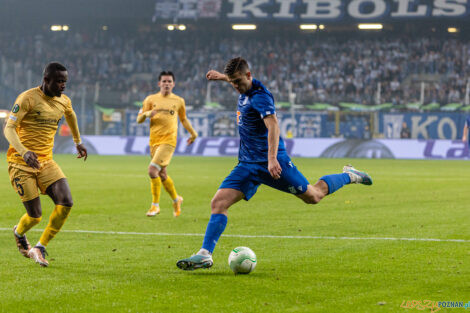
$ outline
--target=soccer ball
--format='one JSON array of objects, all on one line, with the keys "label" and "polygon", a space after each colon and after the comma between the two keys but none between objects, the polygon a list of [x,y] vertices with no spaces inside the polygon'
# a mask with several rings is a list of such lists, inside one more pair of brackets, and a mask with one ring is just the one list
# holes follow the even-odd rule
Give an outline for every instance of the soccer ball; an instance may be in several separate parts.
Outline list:
[{"label": "soccer ball", "polygon": [[255,254],[250,248],[246,247],[238,247],[233,249],[230,254],[228,258],[228,263],[230,267],[235,274],[248,274],[255,269],[257,263],[257,259]]}]

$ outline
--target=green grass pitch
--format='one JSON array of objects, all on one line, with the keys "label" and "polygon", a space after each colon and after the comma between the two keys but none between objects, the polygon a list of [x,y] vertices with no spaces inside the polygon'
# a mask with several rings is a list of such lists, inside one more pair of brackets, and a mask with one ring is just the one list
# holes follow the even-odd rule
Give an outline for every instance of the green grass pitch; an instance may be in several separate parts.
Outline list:
[{"label": "green grass pitch", "polygon": [[[252,200],[234,205],[229,211],[229,220],[225,235],[290,236],[294,238],[238,237],[221,237],[215,251],[213,269],[190,272],[181,271],[174,266],[178,259],[189,256],[199,249],[210,214],[210,200],[221,182],[237,162],[235,158],[175,157],[168,170],[184,200],[182,216],[173,219],[169,196],[162,189],[161,214],[153,219],[145,216],[151,200],[147,170],[149,159],[145,157],[90,156],[85,163],[68,154],[54,157],[69,178],[75,205],[63,230],[48,246],[50,268],[43,268],[18,254],[11,230],[25,210],[10,185],[4,153],[0,157],[0,194],[1,200],[0,241],[2,265],[0,269],[0,312],[284,312],[419,312],[399,307],[405,300],[470,301],[470,165],[463,161],[353,160],[330,159],[294,159],[295,164],[313,184],[322,175],[340,172],[343,165],[351,161],[354,166],[367,171],[374,179],[374,186],[351,185],[345,187],[315,206],[305,204],[293,196],[262,186]],[[234,275],[226,262],[231,249],[238,246],[249,246],[258,256],[257,269],[249,275]],[[42,196],[44,219],[36,228],[45,228],[53,204],[46,196]],[[464,239],[465,242],[386,240],[372,238],[405,238]],[[31,231],[27,236],[34,245],[40,236],[40,231]],[[122,234],[78,232],[72,230],[118,232]],[[442,308],[439,312],[459,312],[463,309],[448,310]],[[331,238],[304,238],[300,236],[336,237]],[[351,237],[364,239],[341,239],[337,237]]]}]

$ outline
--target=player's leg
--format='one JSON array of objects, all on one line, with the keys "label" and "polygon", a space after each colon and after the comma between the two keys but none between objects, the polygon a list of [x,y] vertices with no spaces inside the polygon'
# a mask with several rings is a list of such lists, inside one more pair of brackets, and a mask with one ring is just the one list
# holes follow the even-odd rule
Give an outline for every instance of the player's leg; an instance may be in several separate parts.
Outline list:
[{"label": "player's leg", "polygon": [[181,213],[181,208],[183,201],[183,197],[179,196],[176,191],[173,180],[171,178],[167,173],[167,167],[162,167],[162,168],[159,174],[164,187],[166,191],[170,196],[173,202],[173,209],[174,209],[173,213],[174,217],[178,217]]},{"label": "player's leg", "polygon": [[19,252],[25,257],[29,259],[28,252],[31,248],[26,236],[26,232],[36,225],[41,221],[42,217],[42,212],[41,205],[39,197],[35,198],[35,199],[23,202],[27,213],[23,215],[17,225],[13,227],[14,236]]},{"label": "player's leg", "polygon": [[31,170],[22,170],[20,165],[16,167],[11,165],[9,167],[10,178],[13,187],[20,197],[27,212],[22,216],[17,224],[13,228],[15,241],[19,251],[23,256],[28,257],[28,252],[31,248],[26,236],[26,232],[39,223],[42,217],[42,213],[35,173]]},{"label": "player's leg", "polygon": [[183,199],[177,192],[173,181],[171,177],[167,173],[166,169],[170,162],[174,152],[175,147],[167,144],[161,144],[158,149],[152,161],[159,165],[160,168],[159,175],[165,190],[169,195],[173,202],[173,213],[174,217],[178,217],[181,213],[181,207]]},{"label": "player's leg", "polygon": [[225,229],[227,222],[227,213],[230,206],[242,199],[249,200],[256,192],[259,185],[256,167],[259,165],[253,164],[239,163],[222,183],[211,202],[211,217],[206,229],[206,231],[202,246],[198,253],[189,258],[178,261],[177,265],[180,269],[187,270],[192,270],[200,268],[208,268],[213,265],[212,256],[216,243]]},{"label": "player's leg", "polygon": [[212,254],[217,243],[227,224],[227,214],[229,207],[244,198],[244,194],[240,191],[235,189],[225,188],[217,191],[211,202],[211,216],[208,224],[206,230],[202,246],[198,253],[189,258],[178,261],[177,265],[180,269],[187,270],[192,270],[202,268],[208,268],[213,265]]},{"label": "player's leg", "polygon": [[49,218],[49,221],[38,242],[29,252],[30,257],[42,266],[47,267],[49,264],[45,258],[47,254],[46,248],[49,243],[61,229],[69,215],[73,204],[72,196],[68,182],[60,167],[53,161],[51,161],[44,165],[38,176],[39,188],[40,186],[42,192],[48,195],[53,201],[55,205],[54,209]]},{"label": "player's leg", "polygon": [[160,213],[160,209],[159,205],[161,192],[161,179],[159,174],[161,167],[157,162],[157,158],[154,158],[156,152],[159,146],[155,145],[157,146],[152,146],[151,151],[152,160],[151,161],[148,168],[148,172],[150,179],[150,185],[151,189],[152,199],[151,207],[146,214],[147,216],[152,217]]},{"label": "player's leg", "polygon": [[348,165],[343,168],[343,173],[339,174],[326,175],[320,178],[315,185],[308,185],[307,191],[302,194],[296,195],[306,203],[311,204],[315,204],[319,202],[325,196],[331,194],[335,192],[344,186],[348,184],[354,183],[358,184],[371,185],[372,181],[371,177],[366,173],[358,170],[354,168],[350,165]]},{"label": "player's leg", "polygon": [[281,178],[276,180],[273,179],[266,167],[263,167],[260,176],[262,183],[282,191],[294,194],[308,204],[315,204],[321,201],[325,196],[333,193],[349,183],[359,183],[367,185],[372,185],[372,180],[369,175],[363,172],[359,171],[348,165],[343,168],[343,173],[339,174],[326,175],[320,178],[314,185],[310,185],[307,180],[288,157],[284,157],[278,159],[280,165],[282,169]]}]

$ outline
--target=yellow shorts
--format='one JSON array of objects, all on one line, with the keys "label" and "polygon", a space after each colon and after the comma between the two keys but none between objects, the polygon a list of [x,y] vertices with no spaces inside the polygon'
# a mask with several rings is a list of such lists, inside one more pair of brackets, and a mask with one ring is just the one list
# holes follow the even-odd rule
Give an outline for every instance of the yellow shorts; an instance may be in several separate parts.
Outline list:
[{"label": "yellow shorts", "polygon": [[65,178],[65,176],[61,169],[54,160],[49,160],[40,163],[41,166],[39,170],[33,168],[29,166],[8,162],[8,169],[11,182],[14,189],[19,195],[23,202],[35,199],[39,196],[38,187],[43,195],[45,193],[47,188],[52,184],[60,179]]},{"label": "yellow shorts", "polygon": [[175,149],[175,147],[168,144],[163,144],[159,145],[155,145],[151,147],[151,154],[152,158],[151,163],[157,165],[161,167],[165,167],[169,165],[170,162]]}]

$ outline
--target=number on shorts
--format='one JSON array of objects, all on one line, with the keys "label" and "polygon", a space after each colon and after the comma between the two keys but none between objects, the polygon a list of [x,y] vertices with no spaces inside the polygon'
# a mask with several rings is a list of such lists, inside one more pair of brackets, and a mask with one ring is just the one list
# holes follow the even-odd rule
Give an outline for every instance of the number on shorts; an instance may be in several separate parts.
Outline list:
[{"label": "number on shorts", "polygon": [[20,179],[21,178],[15,178],[14,180],[17,190],[18,194],[21,196],[25,195],[24,194],[24,190],[21,184],[18,183]]}]

